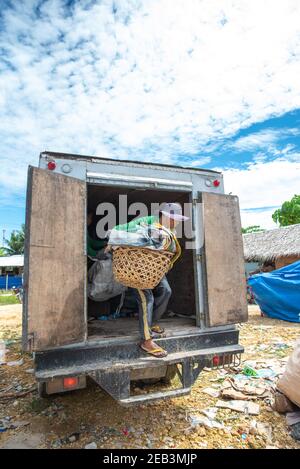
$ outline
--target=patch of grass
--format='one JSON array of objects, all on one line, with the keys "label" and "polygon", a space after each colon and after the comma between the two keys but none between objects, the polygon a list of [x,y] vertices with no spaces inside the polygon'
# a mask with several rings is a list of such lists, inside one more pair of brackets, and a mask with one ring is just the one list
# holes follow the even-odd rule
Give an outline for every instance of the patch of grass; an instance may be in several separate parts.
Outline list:
[{"label": "patch of grass", "polygon": [[0,295],[0,306],[2,305],[19,304],[19,301],[17,297],[13,294],[11,295]]}]

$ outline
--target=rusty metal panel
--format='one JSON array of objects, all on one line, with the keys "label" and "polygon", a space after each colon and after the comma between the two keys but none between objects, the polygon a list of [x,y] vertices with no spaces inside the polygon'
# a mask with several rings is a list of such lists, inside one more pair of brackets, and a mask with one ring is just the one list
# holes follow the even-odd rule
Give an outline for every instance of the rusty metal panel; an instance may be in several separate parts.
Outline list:
[{"label": "rusty metal panel", "polygon": [[246,285],[240,215],[238,197],[232,195],[228,195],[209,193],[202,193],[204,236],[204,252],[205,256],[208,321],[209,326],[213,326],[244,322],[248,320],[248,315],[246,295]]},{"label": "rusty metal panel", "polygon": [[23,314],[23,349],[28,350],[40,350],[83,341],[86,336],[85,299],[86,260],[84,251],[85,241],[85,224],[86,186],[85,182],[71,177],[53,173],[39,168],[29,166],[26,215],[26,226],[24,284],[25,300]]}]

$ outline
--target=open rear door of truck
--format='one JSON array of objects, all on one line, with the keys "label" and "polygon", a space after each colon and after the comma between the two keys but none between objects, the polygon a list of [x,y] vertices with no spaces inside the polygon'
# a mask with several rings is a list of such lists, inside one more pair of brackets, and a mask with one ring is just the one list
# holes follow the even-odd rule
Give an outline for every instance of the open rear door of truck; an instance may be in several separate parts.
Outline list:
[{"label": "open rear door of truck", "polygon": [[204,236],[205,278],[206,284],[206,298],[208,326],[216,326],[243,322],[247,321],[248,317],[246,294],[246,285],[242,236],[238,196],[202,192],[202,205]]},{"label": "open rear door of truck", "polygon": [[84,181],[45,170],[29,166],[27,189],[25,249],[24,262],[24,294],[23,317],[23,350],[38,351],[84,341],[86,334],[85,287],[86,281],[85,236],[86,186]]}]

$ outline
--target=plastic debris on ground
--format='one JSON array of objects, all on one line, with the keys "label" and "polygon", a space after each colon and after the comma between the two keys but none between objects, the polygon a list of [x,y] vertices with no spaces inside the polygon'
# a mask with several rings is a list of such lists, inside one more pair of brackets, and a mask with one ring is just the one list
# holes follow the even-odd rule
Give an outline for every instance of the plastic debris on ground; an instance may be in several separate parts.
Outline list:
[{"label": "plastic debris on ground", "polygon": [[21,359],[20,360],[8,362],[5,364],[8,366],[19,366],[23,365],[24,361],[25,360]]},{"label": "plastic debris on ground", "polygon": [[300,408],[299,411],[292,412],[288,412],[286,415],[286,419],[287,425],[291,426],[292,425],[300,423]]},{"label": "plastic debris on ground", "polygon": [[198,426],[203,426],[208,429],[214,428],[218,429],[222,429],[224,428],[224,424],[205,416],[198,416],[190,415],[190,420],[191,426],[192,428]]},{"label": "plastic debris on ground", "polygon": [[234,411],[241,412],[247,415],[258,415],[260,412],[260,406],[257,404],[252,402],[240,400],[223,401],[219,400],[215,405],[220,408],[226,408],[230,409]]},{"label": "plastic debris on ground", "polygon": [[300,441],[300,423],[296,423],[296,424],[291,425],[290,430],[291,428],[291,435],[295,440]]},{"label": "plastic debris on ground", "polygon": [[0,365],[5,364],[6,362],[5,358],[6,356],[6,346],[5,341],[1,340],[0,341]]},{"label": "plastic debris on ground", "polygon": [[249,432],[250,434],[255,435],[259,435],[265,437],[268,443],[272,443],[272,427],[269,423],[259,422],[261,421],[252,420],[250,423]]},{"label": "plastic debris on ground", "polygon": [[209,395],[209,396],[214,397],[219,397],[220,393],[220,390],[212,388],[213,387],[210,387],[202,389],[202,392]]},{"label": "plastic debris on ground", "polygon": [[83,448],[86,449],[97,449],[97,444],[94,442],[92,442],[88,444]]}]

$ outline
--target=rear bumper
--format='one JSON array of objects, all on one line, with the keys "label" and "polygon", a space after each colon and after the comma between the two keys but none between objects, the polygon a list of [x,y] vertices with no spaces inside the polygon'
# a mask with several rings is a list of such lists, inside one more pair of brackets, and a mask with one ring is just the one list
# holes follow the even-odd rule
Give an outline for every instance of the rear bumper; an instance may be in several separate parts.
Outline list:
[{"label": "rear bumper", "polygon": [[[130,405],[168,397],[174,397],[187,394],[191,391],[191,387],[204,367],[212,365],[212,358],[216,355],[225,357],[243,353],[244,349],[238,343],[239,330],[227,330],[215,332],[201,332],[193,334],[159,339],[155,341],[169,352],[165,358],[156,358],[146,354],[138,347],[138,343],[132,340],[124,341],[105,341],[96,345],[90,344],[78,347],[64,348],[35,353],[35,375],[38,381],[47,381],[62,377],[72,376],[89,375],[105,390],[122,405]],[[163,367],[171,365],[180,365],[181,373],[178,372],[182,387],[174,390],[137,396],[130,396],[130,382],[135,373],[144,369]]]},{"label": "rear bumper", "polygon": [[106,340],[97,344],[89,344],[71,347],[64,347],[35,353],[35,375],[38,380],[47,380],[54,377],[88,373],[95,370],[105,371],[114,370],[135,369],[175,363],[185,358],[205,358],[223,351],[230,353],[243,353],[243,348],[238,343],[239,331],[234,329],[214,332],[202,332],[174,337],[158,338],[155,342],[167,350],[169,356],[159,359],[148,355],[139,348],[137,341],[131,340],[110,341]]}]

